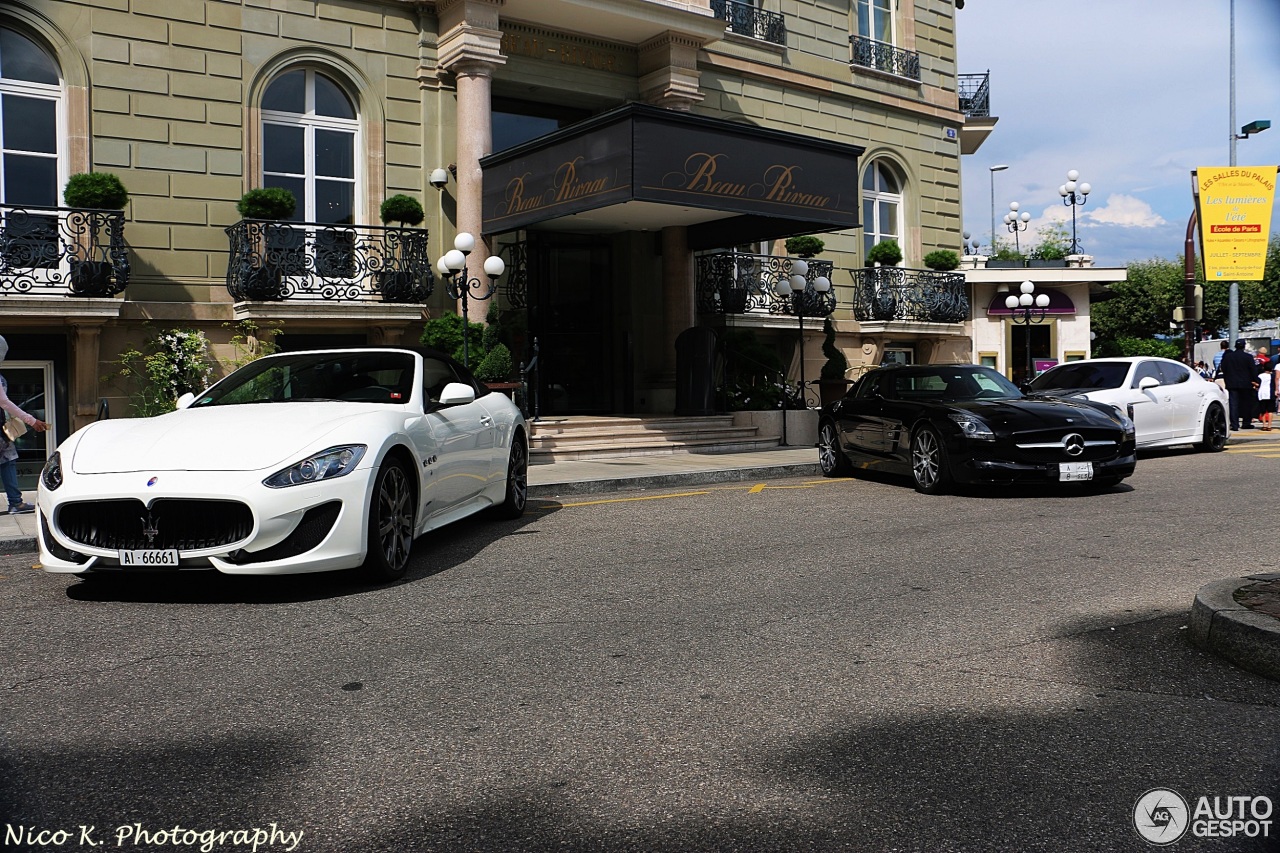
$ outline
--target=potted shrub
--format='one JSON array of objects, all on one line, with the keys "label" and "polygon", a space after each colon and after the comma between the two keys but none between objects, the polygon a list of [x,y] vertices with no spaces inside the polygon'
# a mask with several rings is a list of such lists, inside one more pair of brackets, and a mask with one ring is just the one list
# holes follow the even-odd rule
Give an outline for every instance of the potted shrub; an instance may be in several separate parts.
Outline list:
[{"label": "potted shrub", "polygon": [[957,269],[960,263],[960,259],[956,252],[949,250],[935,250],[925,255],[923,262],[927,268],[937,271],[951,271]]},{"label": "potted shrub", "polygon": [[997,243],[994,251],[989,257],[986,264],[988,268],[1020,268],[1025,266],[1026,259],[1024,254],[1006,245]]},{"label": "potted shrub", "polygon": [[491,383],[507,383],[514,369],[514,362],[510,351],[504,343],[496,343],[484,356],[478,364],[474,372],[475,377],[482,382]]},{"label": "potted shrub", "polygon": [[1066,237],[1066,232],[1059,227],[1046,230],[1042,232],[1040,241],[1032,250],[1029,255],[1028,266],[1041,267],[1065,267],[1069,246]]},{"label": "potted shrub", "polygon": [[901,250],[896,241],[892,240],[882,240],[874,245],[867,253],[865,261],[866,266],[896,266],[902,261],[903,257]]},{"label": "potted shrub", "polygon": [[[123,210],[130,197],[119,177],[111,173],[88,172],[72,175],[68,180],[63,192],[64,202],[68,207],[85,210]],[[70,260],[70,295],[90,297],[105,297],[119,291],[113,288],[113,266],[109,261],[88,256],[91,250],[91,245],[82,245],[85,257],[73,256]],[[86,230],[75,236],[87,241],[90,236]]]},{"label": "potted shrub", "polygon": [[[433,277],[427,257],[425,231],[404,231],[399,234],[398,255],[394,262],[387,256],[387,267],[378,273],[379,285],[383,301],[397,303],[412,303],[425,301],[432,288],[423,282],[423,269],[427,279],[433,283]],[[380,208],[380,217],[385,226],[397,221],[403,229],[419,225],[424,219],[424,209],[417,199],[404,194],[397,194],[385,199]]]},{"label": "potted shrub", "polygon": [[849,366],[847,359],[843,352],[835,346],[835,330],[831,318],[827,317],[823,323],[824,340],[822,346],[822,351],[826,358],[819,375],[819,387],[822,405],[826,406],[844,396],[847,390],[846,374]]},{"label": "potted shrub", "polygon": [[[250,260],[245,261],[241,271],[244,295],[248,299],[258,301],[278,301],[283,299],[282,263],[269,264],[265,262],[268,253],[281,253],[302,248],[295,231],[290,226],[271,224],[264,229],[265,245],[256,247]],[[251,189],[243,194],[237,205],[237,209],[243,219],[277,221],[292,218],[296,209],[296,199],[290,190],[278,187]]]},{"label": "potted shrub", "polygon": [[808,235],[789,237],[785,242],[785,248],[788,255],[804,258],[811,258],[821,253],[825,247],[824,242],[816,236]]}]

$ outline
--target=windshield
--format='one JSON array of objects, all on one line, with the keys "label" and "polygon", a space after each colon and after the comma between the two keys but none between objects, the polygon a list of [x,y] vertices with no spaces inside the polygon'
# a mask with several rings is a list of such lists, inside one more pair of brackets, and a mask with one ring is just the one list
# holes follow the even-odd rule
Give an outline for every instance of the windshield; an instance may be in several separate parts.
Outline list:
[{"label": "windshield", "polygon": [[927,401],[963,402],[977,400],[1004,399],[1018,399],[1023,396],[1019,389],[1003,376],[990,368],[974,366],[939,365],[927,368],[896,369],[889,371],[883,382],[883,394],[888,399]]},{"label": "windshield", "polygon": [[1030,383],[1030,390],[1035,393],[1046,393],[1065,390],[1079,392],[1120,388],[1124,383],[1129,371],[1130,364],[1126,362],[1077,362],[1057,366],[1041,374]]},{"label": "windshield", "polygon": [[347,352],[338,352],[272,356],[255,361],[233,373],[193,403],[192,408],[212,406],[265,403],[331,401],[394,404],[408,403],[413,387],[414,357],[406,352]]}]

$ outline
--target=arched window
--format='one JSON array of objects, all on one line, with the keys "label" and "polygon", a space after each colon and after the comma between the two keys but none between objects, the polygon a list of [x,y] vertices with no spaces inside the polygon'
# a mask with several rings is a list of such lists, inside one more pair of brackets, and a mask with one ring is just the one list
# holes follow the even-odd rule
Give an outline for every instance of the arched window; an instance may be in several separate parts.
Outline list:
[{"label": "arched window", "polygon": [[358,184],[355,153],[359,128],[355,107],[343,89],[323,73],[310,69],[295,69],[280,75],[266,88],[261,105],[263,186],[282,187],[292,191],[299,203],[293,220],[333,224],[354,224]]},{"label": "arched window", "polygon": [[864,174],[862,185],[863,211],[864,254],[877,243],[884,240],[894,240],[905,253],[901,235],[903,230],[903,183],[894,169],[887,163],[878,160],[872,162]]},{"label": "arched window", "polygon": [[0,28],[0,203],[25,206],[55,206],[59,205],[60,161],[65,155],[58,130],[62,99],[61,77],[55,61],[31,40],[13,30]]}]

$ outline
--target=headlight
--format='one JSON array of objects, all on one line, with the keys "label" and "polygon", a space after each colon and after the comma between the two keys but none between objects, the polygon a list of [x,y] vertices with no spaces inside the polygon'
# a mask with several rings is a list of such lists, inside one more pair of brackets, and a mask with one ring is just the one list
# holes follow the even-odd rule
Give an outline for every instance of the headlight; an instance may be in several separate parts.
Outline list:
[{"label": "headlight", "polygon": [[994,433],[986,423],[975,415],[967,414],[948,414],[949,418],[958,425],[966,438],[977,440],[994,441],[995,437]]},{"label": "headlight", "polygon": [[1113,406],[1116,419],[1123,429],[1126,436],[1132,436],[1136,435],[1136,429],[1132,417],[1132,405],[1127,405],[1127,412],[1117,406]]},{"label": "headlight", "polygon": [[345,475],[355,468],[367,449],[365,445],[350,445],[334,447],[324,450],[272,475],[262,482],[269,488],[281,488],[331,479]]},{"label": "headlight", "polygon": [[41,482],[49,491],[53,491],[59,488],[63,482],[63,477],[61,467],[60,452],[55,451],[46,463],[41,473]]}]

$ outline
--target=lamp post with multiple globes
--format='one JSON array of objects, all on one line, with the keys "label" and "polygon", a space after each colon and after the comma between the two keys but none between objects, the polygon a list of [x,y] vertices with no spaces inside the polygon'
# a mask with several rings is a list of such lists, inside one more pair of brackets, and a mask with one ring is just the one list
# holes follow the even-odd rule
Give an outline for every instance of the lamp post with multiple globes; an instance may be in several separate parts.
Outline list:
[{"label": "lamp post with multiple globes", "polygon": [[491,298],[497,291],[497,279],[505,272],[505,262],[494,254],[484,261],[483,270],[488,279],[487,283],[476,277],[468,278],[467,261],[475,246],[475,239],[470,233],[461,232],[456,235],[453,249],[445,253],[437,262],[437,270],[441,275],[447,292],[452,299],[461,301],[463,321],[463,362],[469,369],[469,314],[468,305],[472,298],[482,301]]},{"label": "lamp post with multiple globes", "polygon": [[1023,281],[1020,286],[1020,294],[1010,293],[1005,300],[1005,305],[1012,312],[1011,319],[1013,323],[1026,325],[1026,369],[1023,382],[1030,382],[1032,378],[1032,368],[1031,324],[1043,322],[1046,316],[1050,300],[1048,294],[1043,292],[1035,295],[1035,284],[1030,281]]},{"label": "lamp post with multiple globes", "polygon": [[1070,169],[1067,175],[1068,181],[1059,187],[1059,193],[1063,200],[1064,205],[1071,207],[1072,217],[1072,240],[1070,254],[1080,254],[1076,231],[1076,207],[1087,203],[1087,197],[1091,190],[1090,184],[1083,182],[1078,182],[1080,172]]},{"label": "lamp post with multiple globes", "polygon": [[1027,230],[1031,216],[1029,212],[1018,213],[1020,204],[1016,201],[1009,204],[1010,210],[1003,218],[1004,223],[1009,231],[1015,235],[1015,251],[1021,256],[1019,233]]},{"label": "lamp post with multiple globes", "polygon": [[809,270],[808,262],[802,259],[793,259],[791,263],[790,276],[786,278],[779,278],[775,288],[775,294],[782,299],[790,298],[792,312],[797,316],[799,329],[799,386],[803,395],[806,383],[804,373],[804,350],[803,325],[805,317],[827,316],[835,309],[834,295],[831,291],[831,282],[826,276],[818,275],[810,282],[807,277]]}]

